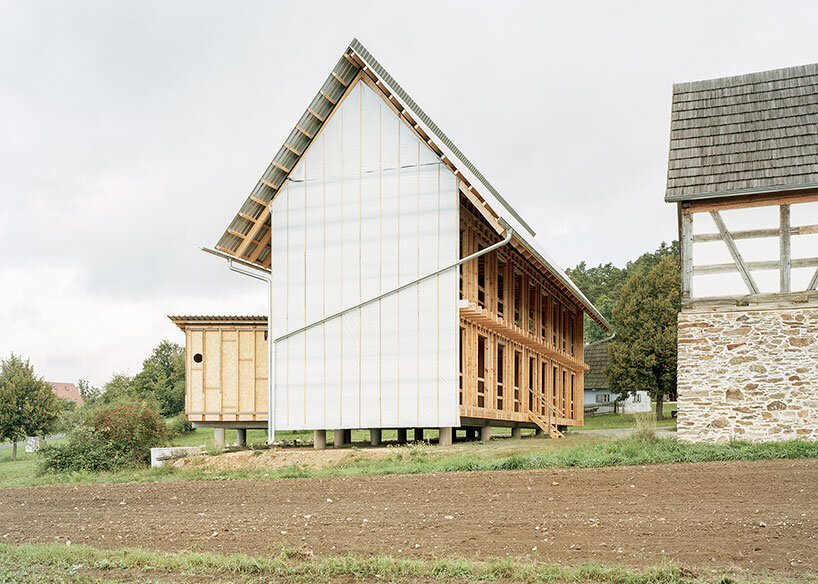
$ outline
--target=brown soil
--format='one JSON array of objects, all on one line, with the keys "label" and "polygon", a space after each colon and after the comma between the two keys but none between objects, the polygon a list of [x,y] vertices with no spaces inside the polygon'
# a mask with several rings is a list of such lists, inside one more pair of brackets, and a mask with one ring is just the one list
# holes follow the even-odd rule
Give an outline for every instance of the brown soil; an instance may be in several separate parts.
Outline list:
[{"label": "brown soil", "polygon": [[460,556],[483,559],[511,556],[573,564],[585,561],[647,565],[672,560],[683,566],[801,575],[818,573],[818,460],[800,460],[628,467],[279,480],[268,481],[180,482],[51,486],[0,489],[0,541],[7,543],[66,541],[108,548],[127,546],[167,550],[202,550],[276,555],[283,547],[302,548],[308,554],[385,554],[410,557]]}]

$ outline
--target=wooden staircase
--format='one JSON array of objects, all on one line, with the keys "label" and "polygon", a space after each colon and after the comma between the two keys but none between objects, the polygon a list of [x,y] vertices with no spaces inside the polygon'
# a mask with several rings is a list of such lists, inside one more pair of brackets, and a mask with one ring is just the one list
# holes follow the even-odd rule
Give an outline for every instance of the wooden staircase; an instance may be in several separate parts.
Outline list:
[{"label": "wooden staircase", "polygon": [[555,422],[557,415],[556,411],[541,395],[534,394],[545,408],[548,414],[547,416],[538,413],[530,410],[528,412],[528,418],[553,439],[559,439],[564,438],[564,434],[559,431]]}]

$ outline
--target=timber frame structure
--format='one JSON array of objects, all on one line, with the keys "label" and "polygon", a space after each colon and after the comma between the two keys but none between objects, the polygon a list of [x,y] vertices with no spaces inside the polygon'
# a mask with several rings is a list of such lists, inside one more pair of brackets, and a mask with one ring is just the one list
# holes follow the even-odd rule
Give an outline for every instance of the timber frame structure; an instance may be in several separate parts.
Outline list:
[{"label": "timber frame structure", "polygon": [[[335,429],[342,445],[350,428],[371,428],[374,443],[382,428],[432,427],[424,419],[448,420],[438,423],[442,444],[451,440],[452,427],[482,428],[482,437],[490,436],[490,426],[511,426],[517,436],[521,427],[535,428],[554,437],[562,437],[558,427],[583,424],[583,314],[610,331],[607,321],[536,242],[534,231],[362,45],[354,38],[216,245],[216,254],[270,274],[273,333],[269,339],[272,371],[258,371],[253,379],[270,379],[268,429],[272,437],[276,428],[315,429],[317,448],[326,443],[325,430]],[[421,269],[429,236],[421,237],[420,207],[430,199],[410,199],[419,209],[410,219],[417,222],[416,260],[412,260],[409,278],[401,276],[388,286],[382,274],[374,296],[362,291],[362,266],[356,267],[359,280],[350,302],[345,300],[331,310],[327,306],[328,267],[332,267],[328,209],[330,193],[325,160],[322,178],[310,179],[304,163],[308,156],[328,157],[328,134],[351,99],[362,113],[366,99],[385,104],[377,120],[393,116],[409,134],[398,139],[417,143],[418,163],[398,163],[396,173],[417,172],[419,186],[422,173],[438,167],[437,238],[437,262]],[[435,306],[441,320],[440,336],[448,335],[443,298],[426,307],[421,300],[423,283],[430,279],[439,287],[451,285],[456,304],[451,305],[459,325],[452,330],[452,355],[447,345],[438,351],[438,417],[423,414],[425,395],[417,394],[417,421],[385,415],[382,402],[374,423],[365,421],[368,406],[363,377],[372,367],[383,370],[384,340],[378,345],[379,362],[368,363],[364,348],[345,348],[344,359],[349,359],[348,350],[359,351],[349,363],[356,373],[358,418],[346,423],[327,401],[333,380],[327,372],[335,341],[326,342],[331,321],[355,316],[352,326],[362,327],[364,311],[373,308],[384,314],[384,300],[417,289],[416,354],[409,357],[421,373],[421,315]],[[309,181],[323,186],[323,248],[314,253],[309,246],[310,225],[305,222]],[[444,359],[451,358],[456,405],[453,419],[442,412],[441,380],[450,374]],[[308,379],[323,362],[323,421],[309,422],[316,379]],[[323,309],[316,311],[306,278],[320,278],[306,267],[311,260],[323,265]],[[307,344],[313,331],[322,333],[324,357],[313,366]],[[218,420],[189,411],[188,419],[217,424],[230,419],[223,407]],[[384,209],[380,210],[380,256],[392,234],[382,225],[387,219]],[[354,226],[361,264],[366,261],[361,226]],[[444,197],[451,197],[453,224],[443,223]],[[386,319],[377,334],[381,340],[393,335],[398,346],[402,334],[386,329]],[[357,221],[368,206],[357,182],[358,202]],[[360,140],[364,140],[363,116],[350,109],[350,123],[361,123]],[[386,180],[388,170],[378,161],[370,172]],[[351,338],[362,343],[366,336],[356,328]],[[302,308],[290,300],[294,295],[305,298]],[[213,391],[204,386],[189,389],[189,393]],[[347,343],[348,325],[338,341]],[[275,285],[288,278],[279,294]],[[442,190],[451,176],[451,190]],[[454,233],[450,248],[446,232]],[[278,240],[285,228],[290,235]],[[446,257],[461,258],[452,264]]]},{"label": "timber frame structure", "polygon": [[681,256],[682,308],[678,323],[678,438],[687,441],[818,439],[818,406],[814,396],[818,380],[818,121],[818,63],[737,76],[674,85],[666,202],[677,204]]}]

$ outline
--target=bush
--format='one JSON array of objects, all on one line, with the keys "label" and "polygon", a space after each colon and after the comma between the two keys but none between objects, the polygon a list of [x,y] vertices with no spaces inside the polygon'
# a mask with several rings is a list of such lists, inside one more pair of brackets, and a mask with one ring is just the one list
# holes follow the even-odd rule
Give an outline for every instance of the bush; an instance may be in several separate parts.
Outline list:
[{"label": "bush", "polygon": [[169,424],[169,430],[173,436],[182,436],[191,434],[194,430],[192,423],[186,420],[184,413],[182,413],[170,419]]},{"label": "bush", "polygon": [[105,405],[90,411],[82,424],[69,433],[67,445],[47,445],[40,451],[43,470],[54,472],[87,471],[107,471],[148,465],[150,458],[150,448],[161,445],[169,432],[157,409],[144,402]]}]

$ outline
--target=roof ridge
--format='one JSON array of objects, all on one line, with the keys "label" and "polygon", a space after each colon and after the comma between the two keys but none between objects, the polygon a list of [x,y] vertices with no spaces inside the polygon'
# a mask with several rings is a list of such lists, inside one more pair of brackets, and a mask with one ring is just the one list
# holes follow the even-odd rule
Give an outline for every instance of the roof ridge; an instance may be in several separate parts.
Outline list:
[{"label": "roof ridge", "polygon": [[701,80],[673,83],[673,94],[680,93],[717,89],[770,81],[800,77],[807,77],[818,73],[818,63],[809,63],[801,65],[783,68],[765,70],[761,71],[730,76],[725,76]]}]

